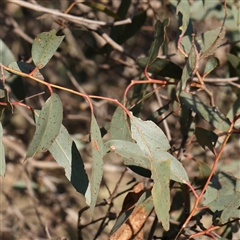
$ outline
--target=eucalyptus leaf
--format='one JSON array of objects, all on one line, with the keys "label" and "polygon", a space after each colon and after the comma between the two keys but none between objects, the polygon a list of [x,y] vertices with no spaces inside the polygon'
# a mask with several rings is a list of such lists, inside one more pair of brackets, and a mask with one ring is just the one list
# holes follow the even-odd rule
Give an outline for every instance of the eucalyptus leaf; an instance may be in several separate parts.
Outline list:
[{"label": "eucalyptus leaf", "polygon": [[[114,113],[111,121],[109,133],[110,131],[111,140],[104,143],[104,154],[110,151],[113,151],[120,156],[123,157],[124,164],[134,172],[142,176],[150,178],[151,174],[149,170],[151,166],[147,166],[148,160],[142,158],[141,152],[139,155],[139,149],[140,150],[139,146],[135,144],[131,136],[131,133],[126,114],[121,107],[118,107]],[[115,150],[110,148],[115,145]],[[138,154],[135,156],[136,151]]]},{"label": "eucalyptus leaf", "polygon": [[0,174],[3,178],[4,177],[6,169],[6,165],[5,152],[4,147],[2,141],[3,131],[2,124],[0,121]]},{"label": "eucalyptus leaf", "polygon": [[207,163],[197,160],[196,159],[197,168],[198,166],[199,173],[197,177],[194,182],[194,184],[201,187],[202,188],[206,183],[207,179],[209,176],[211,172],[211,167]]},{"label": "eucalyptus leaf", "polygon": [[[140,208],[141,208],[141,212],[145,211],[145,216],[147,216],[152,212],[153,208],[153,201],[150,190],[145,191],[142,195],[138,200],[135,207],[133,208],[128,209],[128,210],[123,212],[118,218],[111,231],[109,235],[111,236],[112,235],[127,221],[133,212]],[[112,239],[111,237],[110,239]]]},{"label": "eucalyptus leaf", "polygon": [[240,24],[240,6],[238,9],[237,22],[237,26],[239,26]]},{"label": "eucalyptus leaf", "polygon": [[183,37],[180,44],[183,50],[186,54],[190,54],[189,53],[192,47],[192,41],[191,36],[187,35]]},{"label": "eucalyptus leaf", "polygon": [[177,15],[180,11],[182,15],[182,26],[180,26],[180,31],[181,29],[182,33],[181,35],[183,36],[187,29],[189,23],[190,15],[190,7],[188,1],[180,1],[177,6],[177,9],[176,13]]},{"label": "eucalyptus leaf", "polygon": [[124,158],[124,161],[126,165],[133,165],[137,166],[142,167],[149,170],[150,168],[150,164],[148,160],[148,158],[136,143],[126,141],[122,140],[116,140],[110,140],[104,143],[104,151],[105,153],[110,151],[115,153]]},{"label": "eucalyptus leaf", "polygon": [[118,107],[115,111],[112,118],[109,131],[110,133],[111,139],[115,139],[128,141],[133,142],[133,140],[131,137],[130,127],[129,126],[127,121],[127,117],[122,108],[120,107]]},{"label": "eucalyptus leaf", "polygon": [[236,188],[239,184],[240,180],[236,178],[230,174],[222,172],[215,176],[211,179],[211,183],[208,186],[204,195],[205,200],[204,201],[204,206],[207,206],[216,214],[218,219],[219,219],[218,223],[223,224],[228,222],[230,218],[240,218],[239,202],[240,196],[240,192],[235,190],[237,189]]},{"label": "eucalyptus leaf", "polygon": [[[0,40],[0,62],[4,65],[8,65],[10,63],[15,61],[15,58],[12,52],[4,42],[1,38]],[[4,70],[3,73],[4,73],[4,77],[7,78],[10,76],[10,73]]]},{"label": "eucalyptus leaf", "polygon": [[59,133],[57,137],[49,149],[49,150],[56,161],[57,163],[65,169],[65,174],[67,178],[71,183],[76,190],[84,196],[86,197],[86,202],[91,202],[91,199],[88,199],[90,196],[87,195],[87,190],[89,186],[88,176],[87,175],[84,166],[83,160],[78,150],[74,141],[73,141],[65,127],[62,124]]},{"label": "eucalyptus leaf", "polygon": [[37,35],[33,42],[32,49],[32,55],[33,61],[37,68],[40,69],[44,67],[52,57],[57,49],[60,45],[64,38],[64,36],[57,36],[55,30],[52,30],[48,32],[43,32]]},{"label": "eucalyptus leaf", "polygon": [[228,60],[234,68],[240,70],[240,58],[238,56],[228,53],[227,52],[227,56]]},{"label": "eucalyptus leaf", "polygon": [[119,39],[117,39],[117,43],[118,42],[121,44],[125,42],[132,37],[136,35],[136,34],[141,28],[144,24],[147,18],[146,11],[142,11],[134,16],[131,23],[129,24],[124,25],[123,24],[124,28],[123,34],[120,35]]},{"label": "eucalyptus leaf", "polygon": [[215,52],[222,42],[225,36],[225,29],[222,29],[221,27],[219,28],[205,32],[200,36],[197,39],[203,53],[201,56],[201,58],[207,57],[215,53]]},{"label": "eucalyptus leaf", "polygon": [[[115,41],[120,44],[121,44],[125,43],[128,39],[132,37],[138,32],[145,22],[146,20],[146,11],[143,11],[133,16],[132,21],[131,23],[112,27],[111,31],[110,32],[110,37]],[[121,19],[125,19],[129,8],[131,4],[131,0],[124,0],[126,1],[122,1],[117,12],[117,14]],[[102,53],[108,53],[108,54],[112,51],[112,47],[108,44],[107,44],[99,51]]]},{"label": "eucalyptus leaf", "polygon": [[[49,149],[49,151],[58,164],[60,166],[64,168],[66,177],[70,181],[74,188],[86,198],[86,202],[91,202],[89,191],[89,182],[88,177],[85,170],[83,160],[79,152],[75,143],[72,139],[67,130],[62,124],[59,133],[57,137]],[[40,112],[40,110],[34,110],[35,121],[38,121]]]},{"label": "eucalyptus leaf", "polygon": [[155,25],[154,36],[154,40],[149,51],[148,55],[148,59],[147,66],[151,65],[157,58],[159,53],[160,47],[162,46],[166,39],[166,28],[169,24],[169,19],[165,19],[162,23],[160,20],[157,21]]},{"label": "eucalyptus leaf", "polygon": [[188,93],[183,91],[182,91],[180,95],[180,99],[181,103],[186,104],[187,107],[191,109],[195,112],[202,118],[204,119],[210,124],[216,128],[221,130],[224,131],[228,131],[228,130],[230,126],[230,122],[216,107],[212,107],[207,105],[200,100],[197,95]]},{"label": "eucalyptus leaf", "polygon": [[205,66],[204,73],[204,78],[217,67],[221,64],[220,63],[218,59],[219,58],[214,57],[210,57],[207,61]]},{"label": "eucalyptus leaf", "polygon": [[183,183],[190,183],[186,172],[182,165],[174,156],[167,152],[170,147],[169,143],[167,138],[160,128],[154,123],[151,121],[144,121],[139,118],[132,116],[130,120],[131,122],[131,126],[132,136],[141,149],[143,153],[144,158],[148,159],[151,167],[151,171],[153,170],[152,168],[156,166],[157,162],[161,162],[163,161],[170,160],[170,178],[175,181]]},{"label": "eucalyptus leaf", "polygon": [[48,99],[45,103],[39,114],[39,117],[36,122],[36,130],[34,135],[27,152],[26,157],[27,158],[32,157],[34,156],[36,152],[44,152],[48,150],[51,146],[57,137],[59,133],[62,122],[63,114],[63,110],[61,101],[57,94],[53,93]]},{"label": "eucalyptus leaf", "polygon": [[[167,59],[156,58],[152,63],[148,66],[147,71],[163,77],[168,77],[173,78],[180,79],[182,74],[182,70],[180,67],[169,60]],[[137,58],[137,63],[140,67],[145,68],[148,62],[149,62],[149,58],[147,57],[143,57],[138,59]]]},{"label": "eucalyptus leaf", "polygon": [[101,133],[96,120],[93,114],[92,113],[91,126],[91,135],[92,155],[93,160],[92,165],[92,171],[90,185],[91,192],[90,213],[90,218],[94,217],[93,216],[94,209],[96,204],[102,178],[103,172],[103,144],[102,140]]},{"label": "eucalyptus leaf", "polygon": [[178,84],[177,86],[177,90],[176,93],[178,97],[179,95],[182,91],[186,89],[188,81],[191,81],[192,77],[193,77],[192,74],[195,70],[196,64],[196,54],[195,49],[196,48],[192,47],[188,56],[188,58],[185,65],[183,69],[181,80]]},{"label": "eucalyptus leaf", "polygon": [[121,1],[117,11],[117,15],[122,19],[126,18],[126,16],[128,12],[131,5],[131,0],[124,0],[126,1]]},{"label": "eucalyptus leaf", "polygon": [[152,178],[154,182],[154,184],[152,190],[153,201],[155,208],[156,213],[158,217],[159,221],[161,221],[164,229],[167,231],[169,230],[169,221],[170,201],[170,190],[169,186],[170,178],[170,160],[165,160],[167,161],[157,162],[152,163],[155,165],[152,169]]},{"label": "eucalyptus leaf", "polygon": [[207,147],[213,152],[214,152],[213,150],[216,144],[218,139],[218,135],[211,131],[209,131],[203,128],[197,127],[195,131],[195,133],[197,140],[201,146],[205,149],[205,147]]},{"label": "eucalyptus leaf", "polygon": [[163,151],[167,151],[170,147],[169,142],[164,133],[158,126],[151,121],[143,121],[139,118],[137,118],[133,116],[133,118],[131,118],[131,130],[133,139],[135,140],[140,147],[146,154],[150,155],[152,151],[155,151],[155,149],[160,149]]},{"label": "eucalyptus leaf", "polygon": [[[230,119],[232,122],[234,119],[234,117],[240,115],[240,95],[238,95],[238,97],[235,101],[233,105],[230,109],[227,115],[228,119]],[[236,128],[240,128],[240,119],[238,119],[235,124],[234,127]]]},{"label": "eucalyptus leaf", "polygon": [[41,75],[40,71],[35,69],[35,65],[31,64],[32,63],[28,63],[17,61],[18,62],[13,62],[8,65],[8,67],[14,70],[28,74],[29,74],[34,70],[33,74],[32,75],[32,76],[41,80],[44,80],[44,78],[42,74]]}]

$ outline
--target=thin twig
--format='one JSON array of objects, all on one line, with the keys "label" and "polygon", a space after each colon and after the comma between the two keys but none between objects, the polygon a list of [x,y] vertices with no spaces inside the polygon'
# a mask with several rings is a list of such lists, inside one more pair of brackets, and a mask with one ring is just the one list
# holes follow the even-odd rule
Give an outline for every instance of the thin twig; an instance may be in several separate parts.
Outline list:
[{"label": "thin twig", "polygon": [[[207,180],[200,194],[198,195],[194,204],[194,206],[190,214],[183,225],[182,226],[180,230],[175,239],[176,240],[178,239],[182,232],[185,228],[193,216],[195,212],[199,210],[198,205],[210,182],[214,173],[215,173],[216,168],[219,160],[228,141],[231,135],[233,127],[235,122],[233,121],[230,127],[229,128],[228,133],[225,138],[220,150],[216,156],[215,159],[214,163],[212,167],[211,172],[209,175]],[[188,185],[189,187],[192,185]]]},{"label": "thin twig", "polygon": [[215,106],[214,101],[213,95],[212,92],[208,89],[207,88],[204,82],[204,81],[200,75],[198,71],[197,70],[196,74],[198,78],[202,85],[201,89],[202,87],[202,91],[203,90],[207,93],[210,99],[210,102],[211,106]]},{"label": "thin twig", "polygon": [[193,119],[193,111],[189,109],[189,112],[188,121],[186,125],[186,127],[184,131],[184,137],[183,135],[179,150],[177,156],[177,160],[178,158],[181,162],[181,159],[183,155],[184,149],[186,145],[188,137],[188,135]]},{"label": "thin twig", "polygon": [[124,176],[127,171],[127,168],[125,168],[120,177],[117,183],[116,184],[114,189],[112,193],[108,199],[106,201],[110,204],[112,201],[114,197],[117,193],[121,182],[122,181]]},{"label": "thin twig", "polygon": [[156,215],[155,216],[155,217],[151,227],[150,231],[148,235],[148,240],[152,240],[154,235],[154,233],[157,227],[158,221],[158,219]]},{"label": "thin twig", "polygon": [[[105,216],[102,220],[102,221],[96,234],[95,235],[94,240],[97,240],[99,236],[103,231],[104,229],[108,224],[110,220],[114,220],[111,218],[110,219],[111,213],[111,209],[113,206],[113,204],[110,204],[108,208],[107,214]],[[107,218],[108,220],[106,223]]]}]

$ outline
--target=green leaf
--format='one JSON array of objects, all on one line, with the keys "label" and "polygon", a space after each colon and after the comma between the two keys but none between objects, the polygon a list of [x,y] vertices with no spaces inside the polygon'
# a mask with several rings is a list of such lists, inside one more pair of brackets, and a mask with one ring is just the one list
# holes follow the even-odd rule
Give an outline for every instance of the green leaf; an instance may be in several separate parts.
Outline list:
[{"label": "green leaf", "polygon": [[[172,155],[170,153],[161,151],[160,149],[156,149],[154,153],[154,158],[151,160],[154,162],[158,161],[159,162],[163,161],[170,160],[170,178],[175,181],[177,182],[184,183],[184,184],[189,183],[188,175],[187,175],[186,171],[181,163],[181,162]],[[158,163],[153,163],[156,164]]]},{"label": "green leaf", "polygon": [[237,22],[237,26],[239,26],[240,24],[240,6],[238,9],[238,15]]},{"label": "green leaf", "polygon": [[201,179],[205,178],[208,178],[211,172],[211,170],[210,166],[206,163],[201,161],[197,161],[197,163],[199,171],[199,177],[197,177]]},{"label": "green leaf", "polygon": [[192,112],[186,105],[182,105],[178,102],[175,101],[174,103],[176,106],[175,108],[174,106],[175,112],[177,109],[181,109],[180,113],[179,111],[180,119],[180,128],[182,135],[186,137],[190,137],[193,133],[194,129],[193,128],[193,121]]},{"label": "green leaf", "polygon": [[239,158],[238,155],[236,159],[232,159],[231,157],[231,161],[229,161],[226,165],[226,162],[222,161],[219,162],[217,166],[217,172],[231,172],[231,174],[233,174],[236,178],[240,179],[240,169]]},{"label": "green leaf", "polygon": [[154,152],[157,148],[163,151],[167,151],[170,147],[169,142],[164,133],[158,126],[151,121],[143,121],[139,118],[137,118],[133,116],[130,120],[131,120],[131,127],[132,137],[137,143],[144,152],[148,155],[150,155],[153,150]]},{"label": "green leaf", "polygon": [[156,23],[155,26],[154,36],[154,40],[149,51],[148,55],[148,59],[147,66],[152,64],[156,59],[158,56],[161,45],[162,46],[166,39],[166,29],[169,24],[169,19],[165,19],[162,23],[159,19]]},{"label": "green leaf", "polygon": [[204,76],[203,76],[204,78],[217,67],[220,66],[220,62],[219,62],[218,58],[214,57],[211,57],[207,60],[204,71]]},{"label": "green leaf", "polygon": [[143,121],[140,119],[133,116],[132,115],[131,119],[131,124],[132,136],[136,141],[139,146],[144,154],[143,156],[148,159],[151,167],[151,171],[156,170],[152,168],[156,166],[156,162],[167,161],[165,160],[170,160],[170,172],[171,170],[170,176],[172,180],[183,183],[188,183],[189,181],[187,174],[181,163],[173,156],[170,153],[166,152],[170,147],[168,140],[165,135],[159,127],[151,121]]},{"label": "green leaf", "polygon": [[192,41],[191,36],[187,35],[183,37],[180,44],[181,44],[181,46],[185,53],[189,54],[190,51],[192,47]]},{"label": "green leaf", "polygon": [[188,1],[180,1],[178,5],[177,4],[177,9],[176,13],[177,15],[180,11],[182,15],[182,27],[181,25],[179,29],[183,32],[182,33],[181,35],[183,36],[187,29],[189,23],[190,15],[190,9]]},{"label": "green leaf", "polygon": [[[113,27],[111,32],[110,35],[111,38],[118,43],[121,44],[125,43],[128,39],[132,37],[138,32],[145,22],[146,20],[146,11],[144,11],[139,13],[134,16],[131,23],[129,24],[122,25]],[[109,52],[113,49],[112,48],[109,44],[107,44],[99,51],[102,53],[106,53],[104,52],[111,53]]]},{"label": "green leaf", "polygon": [[81,3],[87,6],[88,6],[94,10],[100,11],[103,12],[109,16],[114,18],[116,20],[120,20],[120,17],[116,14],[110,10],[104,5],[99,3],[89,2],[83,2]]},{"label": "green leaf", "polygon": [[123,24],[124,28],[123,35],[122,33],[119,37],[119,40],[116,41],[120,44],[121,44],[125,42],[130,38],[136,35],[136,34],[141,28],[144,24],[146,20],[146,11],[142,11],[134,16],[132,20],[132,22],[133,23],[124,25]]},{"label": "green leaf", "polygon": [[119,7],[117,11],[117,15],[122,19],[126,18],[126,16],[128,12],[129,8],[131,4],[131,0],[124,0],[126,1],[121,1]]},{"label": "green leaf", "polygon": [[56,36],[56,31],[54,30],[49,31],[51,32],[43,32],[37,35],[33,42],[32,49],[32,55],[33,61],[37,68],[40,69],[44,67],[48,62],[54,54],[64,38],[64,36]]},{"label": "green leaf", "polygon": [[148,190],[142,194],[140,198],[138,200],[134,209],[134,213],[135,211],[140,212],[142,212],[140,213],[144,212],[144,214],[143,218],[146,219],[147,219],[149,215],[150,215],[153,210],[153,202],[152,195],[150,193],[150,189]]},{"label": "green leaf", "polygon": [[221,130],[224,131],[228,131],[228,130],[230,126],[230,122],[216,107],[212,107],[205,104],[199,99],[197,95],[192,94],[182,91],[180,95],[180,100],[182,104],[186,104],[187,107],[191,109],[204,119],[210,124],[216,128]]},{"label": "green leaf", "polygon": [[235,51],[236,52],[232,51],[236,54],[235,55],[230,53],[227,53],[227,58],[229,62],[229,70],[230,76],[240,76],[240,59],[237,55],[237,52]]},{"label": "green leaf", "polygon": [[71,138],[68,132],[62,124],[59,133],[57,137],[49,149],[50,152],[57,163],[65,169],[65,174],[67,178],[71,183],[76,190],[84,196],[85,196],[87,200],[85,201],[89,202],[92,201],[88,198],[91,197],[87,195],[87,190],[89,186],[89,184],[88,177],[84,168],[84,166],[82,158],[77,148],[75,143]]},{"label": "green leaf", "polygon": [[238,192],[240,192],[240,182],[238,177],[237,179],[236,186],[235,190]]},{"label": "green leaf", "polygon": [[205,147],[208,147],[213,153],[213,150],[216,144],[218,139],[218,135],[211,131],[209,131],[203,128],[197,127],[195,131],[195,133],[197,140],[201,146],[205,149]]},{"label": "green leaf", "polygon": [[127,117],[125,113],[121,107],[118,107],[115,111],[112,118],[109,132],[110,132],[111,139],[125,140],[128,141],[133,142],[131,135],[130,129],[127,121]]},{"label": "green leaf", "polygon": [[[124,35],[125,27],[124,25],[119,25],[121,26],[113,26],[111,29],[110,34],[110,38],[117,42],[118,43],[120,43],[120,38]],[[128,11],[131,4],[131,0],[124,0],[126,1],[121,1],[118,9],[117,14],[120,18],[121,19],[125,19]],[[100,51],[100,53],[107,53],[109,54],[112,50],[112,46],[111,46],[108,44],[106,44]]]},{"label": "green leaf", "polygon": [[[134,141],[131,137],[131,133],[129,127],[127,117],[125,113],[121,107],[118,107],[115,112],[112,118],[110,130],[110,135],[113,140],[104,144],[105,150],[104,152],[106,153],[109,151],[113,151],[110,146],[114,146],[116,149],[116,153],[121,156],[124,160],[124,164],[128,167],[134,172],[140,175],[145,177],[149,177],[151,176],[150,172],[147,168],[151,169],[145,164],[148,164],[148,160],[143,160],[140,155],[134,156],[135,152],[136,150],[136,152],[140,150],[139,146],[133,143],[135,145],[134,146],[130,143]],[[117,141],[117,142],[114,142],[114,138]],[[133,148],[129,148],[129,146],[132,146]],[[120,140],[125,140],[123,141],[118,142]],[[134,150],[134,148],[138,148]]]},{"label": "green leaf", "polygon": [[[133,166],[137,166],[143,169],[137,169],[137,173],[141,175],[146,177],[150,177],[149,171],[152,167],[151,163],[153,162],[164,161],[169,159],[171,162],[170,169],[171,167],[171,179],[176,181],[185,183],[189,181],[186,172],[180,162],[172,155],[165,151],[169,149],[170,147],[167,139],[161,130],[153,122],[149,121],[143,121],[134,117],[138,121],[130,124],[137,125],[139,121],[140,123],[138,128],[133,135],[140,143],[140,144],[132,143],[127,141],[121,140],[110,140],[104,143],[104,154],[110,151],[114,152],[124,158],[124,163],[132,169]],[[141,144],[141,139],[146,142],[146,145],[150,148],[150,153],[147,152],[147,148],[144,143]],[[139,135],[137,131],[140,131]],[[153,147],[149,147],[150,144]],[[158,143],[162,143],[161,145]]]},{"label": "green leaf", "polygon": [[153,206],[153,202],[152,195],[150,191],[150,189],[149,189],[143,193],[136,204],[136,207],[135,208],[139,206],[144,206],[144,207],[146,211],[146,212],[150,213],[152,210]]},{"label": "green leaf", "polygon": [[233,4],[232,7],[231,11],[232,9],[232,14],[236,23],[237,23],[237,27],[238,26],[240,25],[240,9],[239,5],[237,9],[237,6]]},{"label": "green leaf", "polygon": [[32,157],[37,152],[44,152],[48,150],[51,146],[55,140],[58,135],[61,125],[63,116],[63,112],[62,105],[61,101],[57,94],[53,93],[48,99],[45,103],[39,114],[39,117],[36,122],[36,130],[26,155],[26,158]]},{"label": "green leaf", "polygon": [[112,235],[127,221],[133,212],[136,208],[144,208],[145,212],[145,216],[150,214],[153,208],[153,202],[152,198],[151,193],[148,189],[146,192],[144,192],[138,200],[135,207],[133,208],[131,208],[121,214],[118,218],[111,231],[109,235],[111,236]]},{"label": "green leaf", "polygon": [[240,218],[239,202],[240,196],[240,192],[236,190],[237,186],[239,186],[239,184],[240,180],[227,173],[222,172],[212,178],[210,183],[208,186],[204,195],[205,199],[204,204],[204,206],[207,206],[216,214],[220,224],[223,224],[229,221],[230,218]]},{"label": "green leaf", "polygon": [[2,123],[0,121],[0,174],[3,178],[4,177],[6,169],[5,151],[4,148],[2,141],[3,131],[2,127]]},{"label": "green leaf", "polygon": [[119,216],[109,234],[109,236],[113,235],[129,218],[133,212],[134,210],[134,208],[131,208],[129,209],[124,212]]},{"label": "green leaf", "polygon": [[[124,25],[119,25],[121,26],[115,26],[111,29],[110,33],[110,37],[115,41],[118,43],[119,43],[121,36],[124,35],[125,27]],[[126,0],[125,2],[121,1],[118,9],[117,14],[120,18],[121,19],[125,19],[128,11],[131,4],[131,0]],[[105,45],[108,46],[110,45]]]},{"label": "green leaf", "polygon": [[240,71],[240,58],[232,54],[228,53],[227,52],[227,56],[228,60],[235,69],[239,69]]},{"label": "green leaf", "polygon": [[[169,60],[167,59],[156,58],[148,67],[147,71],[151,73],[153,73],[163,77],[168,77],[173,78],[180,79],[182,74],[182,70],[180,67]],[[137,63],[140,67],[145,68],[149,59],[148,57],[143,57],[138,59],[137,58]]]},{"label": "green leaf", "polygon": [[154,162],[155,166],[153,167],[152,168],[152,178],[154,182],[153,188],[152,191],[153,201],[158,219],[162,222],[163,227],[167,232],[169,229],[169,221],[170,201],[170,189],[169,185],[170,179],[170,160],[165,160],[167,161],[158,162]]},{"label": "green leaf", "polygon": [[177,87],[177,93],[176,91],[177,96],[184,90],[185,90],[187,86],[187,82],[192,78],[192,74],[195,69],[196,61],[196,54],[194,48],[195,47],[192,47],[188,56],[188,58],[186,63],[183,69],[181,80],[178,84]]},{"label": "green leaf", "polygon": [[[225,35],[225,30],[223,29],[221,33],[221,28],[216,28],[218,29],[211,30],[204,33],[194,39],[194,43],[198,50],[198,52],[202,51],[202,56],[201,54],[200,59],[207,57],[214,54],[217,49],[220,45]],[[189,53],[192,46],[192,40],[191,40],[190,36],[184,36],[182,40],[181,41],[181,45],[183,49],[186,53]]]},{"label": "green leaf", "polygon": [[[18,62],[13,62],[8,65],[9,68],[28,74],[32,72],[35,68],[36,67],[32,64],[23,62],[16,61]],[[36,70],[36,72],[35,70],[32,76],[41,80],[45,80],[44,79],[43,75],[38,71],[40,70]]]},{"label": "green leaf", "polygon": [[[2,98],[4,102],[4,100],[6,91],[5,90],[3,83],[4,82],[0,80],[0,98],[2,101]],[[0,106],[1,109],[5,109],[5,106]]]},{"label": "green leaf", "polygon": [[215,53],[215,52],[222,42],[222,41],[225,36],[225,30],[223,29],[221,33],[221,27],[219,28],[205,32],[201,35],[202,36],[197,37],[198,44],[199,44],[203,53],[201,56],[201,58],[207,57]]},{"label": "green leaf", "polygon": [[[232,107],[229,111],[227,115],[227,118],[230,119],[231,122],[233,120],[235,116],[240,115],[240,95],[238,95],[238,97],[234,103]],[[240,128],[240,119],[238,119],[235,124],[234,127],[236,128]]]},{"label": "green leaf", "polygon": [[206,183],[207,179],[209,176],[211,172],[211,168],[210,167],[207,163],[197,160],[196,159],[196,163],[199,171],[199,175],[195,178],[194,184],[197,186],[200,186],[202,189],[203,187]]},{"label": "green leaf", "polygon": [[[15,58],[12,52],[8,47],[3,41],[4,40],[0,39],[0,61],[3,65],[7,66],[10,63],[16,60],[15,59]],[[10,76],[10,73],[4,70],[4,77],[6,78]]]},{"label": "green leaf", "polygon": [[146,169],[150,169],[150,164],[148,160],[148,156],[144,155],[144,153],[136,143],[128,142],[130,141],[119,140],[115,139],[117,140],[110,140],[104,143],[104,151],[105,153],[110,151],[115,153],[124,158],[124,163],[127,165],[133,165],[145,168]]},{"label": "green leaf", "polygon": [[205,0],[202,0],[203,7],[205,7]]},{"label": "green leaf", "polygon": [[90,218],[92,218],[94,210],[95,205],[96,205],[98,193],[99,191],[103,173],[103,141],[102,143],[101,133],[96,120],[93,114],[92,113],[91,126],[91,138],[92,152],[92,156],[93,160],[92,165],[91,184],[90,183],[91,189],[91,193],[90,214]]}]

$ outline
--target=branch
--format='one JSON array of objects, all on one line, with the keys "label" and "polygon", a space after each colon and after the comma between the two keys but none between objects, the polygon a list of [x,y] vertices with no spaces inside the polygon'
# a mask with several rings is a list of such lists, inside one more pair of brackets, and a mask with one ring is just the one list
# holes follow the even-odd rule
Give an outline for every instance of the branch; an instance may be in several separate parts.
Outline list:
[{"label": "branch", "polygon": [[[230,78],[204,78],[204,82],[215,83],[221,83],[232,82],[240,80],[240,78],[238,77],[232,77]],[[195,80],[193,81],[197,81],[199,79],[196,77],[192,79]]]},{"label": "branch", "polygon": [[9,0],[6,2],[16,4],[22,7],[23,7],[39,12],[52,15],[52,16],[59,17],[70,22],[74,23],[74,24],[79,26],[83,26],[89,30],[95,32],[103,38],[108,44],[112,46],[112,48],[118,51],[127,55],[135,60],[135,58],[133,57],[124,50],[124,48],[108,36],[101,28],[101,26],[117,26],[132,23],[132,19],[128,18],[124,20],[112,22],[106,22],[102,21],[90,20],[85,18],[63,13],[58,10],[46,8],[39,5],[34,4],[30,3],[20,0]]},{"label": "branch", "polygon": [[95,29],[99,26],[116,26],[120,25],[129,24],[132,22],[130,18],[128,18],[124,20],[112,22],[108,23],[103,21],[90,20],[82,17],[78,17],[73,15],[63,13],[57,10],[53,9],[46,8],[39,5],[34,4],[30,3],[20,0],[9,0],[6,2],[11,3],[13,3],[19,5],[19,6],[34,10],[35,11],[50,14],[62,18],[78,25],[84,26],[88,28],[89,28],[89,25],[93,25],[91,28],[95,25]]}]

